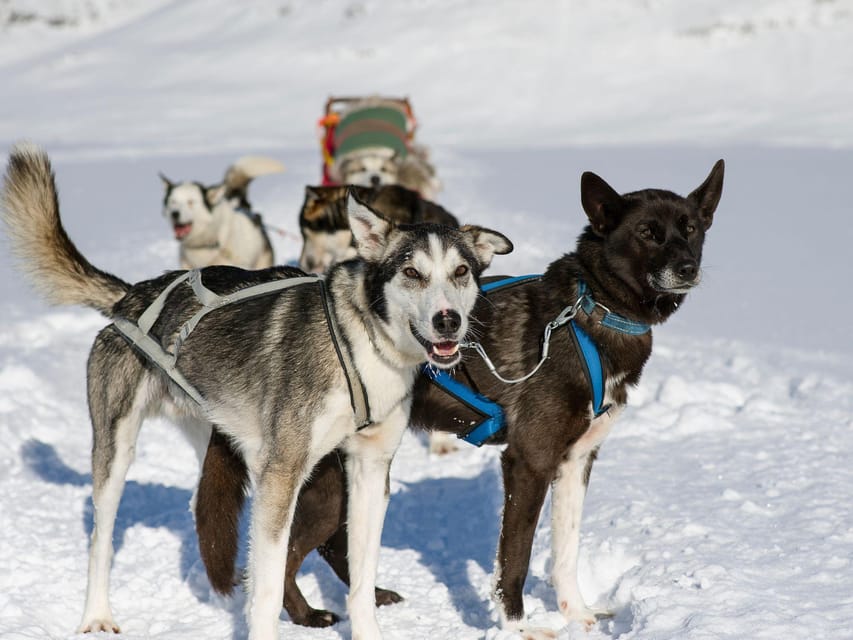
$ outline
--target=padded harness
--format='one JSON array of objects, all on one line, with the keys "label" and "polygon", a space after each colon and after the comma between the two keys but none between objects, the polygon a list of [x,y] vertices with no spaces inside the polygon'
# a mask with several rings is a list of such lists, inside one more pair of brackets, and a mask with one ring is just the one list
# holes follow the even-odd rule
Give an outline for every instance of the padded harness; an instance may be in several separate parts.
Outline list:
[{"label": "padded harness", "polygon": [[[177,367],[177,361],[182,345],[205,315],[224,306],[267,295],[292,287],[311,284],[319,287],[330,336],[347,382],[356,425],[359,430],[372,424],[367,396],[361,379],[329,305],[327,289],[321,276],[301,276],[281,279],[247,287],[226,295],[216,294],[203,284],[201,270],[195,269],[183,273],[170,283],[146,309],[136,322],[120,317],[114,318],[114,325],[121,335],[167,375],[191,398],[203,408],[207,405],[204,397],[183,375]],[[150,332],[163,310],[167,298],[177,286],[187,280],[202,307],[180,327],[170,351],[163,348],[158,340],[150,336]]]}]

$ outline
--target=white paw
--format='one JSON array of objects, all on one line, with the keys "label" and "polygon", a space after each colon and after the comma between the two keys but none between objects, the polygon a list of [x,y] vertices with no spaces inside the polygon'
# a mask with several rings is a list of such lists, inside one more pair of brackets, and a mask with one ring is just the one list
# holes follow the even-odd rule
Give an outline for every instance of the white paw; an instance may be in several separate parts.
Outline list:
[{"label": "white paw", "polygon": [[441,455],[447,454],[457,450],[459,448],[458,439],[455,435],[449,433],[438,431],[430,432],[429,439],[430,453]]},{"label": "white paw", "polygon": [[601,609],[591,609],[584,605],[578,606],[572,606],[566,601],[561,601],[559,604],[560,611],[567,622],[578,622],[584,625],[586,630],[590,630],[599,620],[613,617],[613,612]]},{"label": "white paw", "polygon": [[110,617],[100,619],[94,619],[83,623],[78,629],[78,633],[112,632],[116,634],[120,633],[120,628]]}]

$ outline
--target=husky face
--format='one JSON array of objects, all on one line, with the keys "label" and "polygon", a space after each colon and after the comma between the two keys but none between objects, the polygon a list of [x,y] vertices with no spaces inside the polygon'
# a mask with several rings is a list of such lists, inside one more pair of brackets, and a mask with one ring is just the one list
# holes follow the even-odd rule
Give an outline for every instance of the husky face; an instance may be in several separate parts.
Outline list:
[{"label": "husky face", "polygon": [[350,185],[371,186],[375,187],[380,185],[397,184],[399,168],[394,156],[389,154],[389,150],[382,148],[367,149],[347,154],[337,162],[337,171],[340,176],[341,183]]},{"label": "husky face", "polygon": [[429,363],[440,368],[450,368],[460,361],[459,344],[468,332],[468,316],[478,296],[480,274],[490,263],[493,255],[509,253],[512,249],[512,243],[500,233],[474,226],[457,229],[431,224],[394,226],[351,195],[348,199],[349,218],[358,253],[368,261],[365,277],[365,292],[368,306],[379,318],[384,332],[400,352],[415,362],[423,362],[424,355]]},{"label": "husky face", "polygon": [[175,234],[175,239],[189,246],[211,242],[215,236],[213,208],[222,200],[222,187],[205,187],[199,183],[193,182],[172,183],[168,179],[161,175],[165,188],[163,215],[172,226]]}]

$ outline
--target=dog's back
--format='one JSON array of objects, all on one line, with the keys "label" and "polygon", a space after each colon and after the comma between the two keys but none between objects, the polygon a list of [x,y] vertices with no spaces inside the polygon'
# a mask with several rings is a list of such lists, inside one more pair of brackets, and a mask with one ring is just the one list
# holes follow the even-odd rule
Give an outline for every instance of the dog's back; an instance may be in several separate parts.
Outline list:
[{"label": "dog's back", "polygon": [[303,238],[303,246],[299,262],[301,269],[312,272],[324,271],[332,264],[349,258],[353,256],[352,237],[346,212],[346,197],[350,190],[361,200],[372,207],[386,218],[398,224],[409,224],[427,222],[458,228],[459,223],[455,216],[438,204],[421,198],[415,191],[399,185],[387,185],[376,187],[350,186],[305,186],[305,196],[299,217],[300,230]]}]

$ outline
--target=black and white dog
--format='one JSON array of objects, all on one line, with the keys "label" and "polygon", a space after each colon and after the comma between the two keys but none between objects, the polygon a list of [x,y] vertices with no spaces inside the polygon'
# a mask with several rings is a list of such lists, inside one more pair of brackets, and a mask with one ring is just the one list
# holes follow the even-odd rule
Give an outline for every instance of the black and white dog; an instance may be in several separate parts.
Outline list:
[{"label": "black and white dog", "polygon": [[[594,173],[583,173],[580,197],[589,222],[572,252],[553,262],[541,277],[516,281],[481,298],[472,315],[481,348],[504,381],[498,379],[477,353],[468,353],[452,373],[454,379],[500,406],[504,427],[482,442],[507,445],[502,455],[505,500],[496,563],[494,593],[503,626],[532,639],[557,637],[553,629],[531,628],[526,621],[522,597],[536,524],[547,492],[552,491],[552,576],[559,610],[567,620],[592,625],[601,612],[592,611],[583,600],[577,582],[579,527],[586,489],[596,454],[627,400],[628,388],[637,384],[652,347],[651,326],[666,322],[700,281],[703,243],[722,193],[724,165],[720,159],[704,182],[685,198],[662,189],[648,189],[620,195]],[[299,497],[299,516],[294,520],[284,604],[294,621],[311,626],[326,626],[338,620],[332,612],[311,609],[296,586],[295,577],[301,560],[315,547],[343,581],[347,580],[345,469],[335,457],[346,458],[342,451],[326,457]],[[247,477],[243,461],[226,440],[214,433],[205,461],[198,495],[210,512],[197,522],[200,547],[213,587],[227,593],[233,581],[237,542],[236,519]],[[415,384],[411,424],[463,434],[484,417],[431,376],[421,375]],[[401,599],[393,592],[378,590],[379,605]],[[596,347],[592,356],[584,339]]]},{"label": "black and white dog", "polygon": [[[478,296],[478,277],[496,253],[508,253],[513,245],[501,234],[475,226],[456,230],[434,225],[395,226],[352,198],[348,212],[359,256],[334,267],[324,280],[287,267],[255,271],[219,266],[188,272],[174,272],[132,285],[91,265],[72,243],[62,226],[53,174],[46,153],[24,145],[11,152],[3,195],[3,215],[13,247],[34,284],[54,303],[88,305],[113,321],[97,335],[88,360],[88,397],[93,429],[93,495],[95,522],[90,551],[88,590],[80,631],[118,631],[109,602],[109,579],[115,516],[141,424],[148,416],[165,415],[188,431],[209,435],[213,424],[230,439],[248,468],[255,490],[246,612],[251,640],[270,640],[277,637],[290,530],[298,491],[316,463],[337,446],[347,453],[349,509],[349,571],[352,586],[348,602],[354,638],[373,640],[381,637],[375,614],[374,585],[382,526],[387,503],[389,465],[408,421],[412,389],[418,366],[426,361],[443,370],[460,361],[459,343],[469,331],[468,315]],[[286,289],[274,288],[291,277],[301,283]],[[253,286],[254,297],[231,303]]]},{"label": "black and white dog", "polygon": [[229,167],[221,183],[210,186],[191,181],[173,182],[160,173],[164,188],[163,215],[173,228],[176,240],[180,243],[180,267],[186,269],[218,265],[227,265],[250,269],[260,269],[274,266],[273,249],[259,214],[253,212],[248,199],[248,187],[253,178],[284,171],[284,167],[276,160],[262,156],[244,156]]}]

